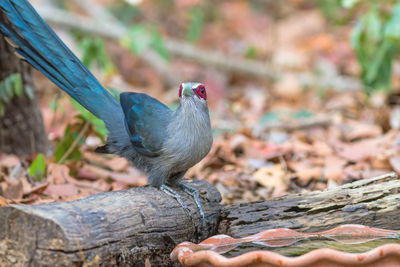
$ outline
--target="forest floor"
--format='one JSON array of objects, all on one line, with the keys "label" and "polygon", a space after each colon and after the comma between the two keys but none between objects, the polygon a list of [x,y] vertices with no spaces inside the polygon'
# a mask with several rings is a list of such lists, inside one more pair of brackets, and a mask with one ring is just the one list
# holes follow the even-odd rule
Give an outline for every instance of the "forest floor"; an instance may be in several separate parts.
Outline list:
[{"label": "forest floor", "polygon": [[[400,109],[397,105],[399,100],[395,93],[375,92],[369,95],[363,91],[358,78],[361,71],[349,40],[353,24],[337,26],[326,18],[318,7],[305,5],[304,1],[287,1],[288,5],[284,7],[278,4],[265,7],[261,4],[259,11],[245,1],[222,1],[214,8],[218,10],[218,19],[204,25],[196,45],[199,49],[219,51],[229,57],[240,57],[259,62],[267,62],[280,76],[278,80],[265,79],[206,66],[174,57],[170,64],[170,70],[186,80],[198,80],[206,85],[214,135],[214,143],[210,153],[187,173],[186,177],[204,179],[215,185],[222,195],[224,203],[237,203],[261,200],[284,194],[326,189],[356,180],[370,177],[393,171],[400,173]],[[94,154],[94,149],[103,143],[91,127],[85,134],[84,140],[78,144],[81,160],[67,160],[61,164],[56,162],[51,155],[46,157],[46,176],[38,182],[28,176],[26,171],[34,157],[22,159],[12,155],[0,154],[0,206],[15,203],[37,204],[78,199],[95,193],[124,189],[147,184],[146,176],[131,166],[127,160],[111,155]],[[165,86],[161,75],[116,42],[107,41],[106,46],[116,70],[107,75],[95,70],[96,75],[105,86],[116,88],[122,91],[138,91],[147,93],[170,105],[176,105],[178,97],[178,87]],[[35,73],[39,99],[50,143],[49,152],[64,138],[66,128],[82,130],[82,122],[67,96],[40,74]],[[163,18],[161,8],[151,1],[145,1],[141,6],[143,17],[162,25],[162,35],[183,40],[185,13],[195,1],[177,1],[177,5],[170,11],[175,15]],[[400,67],[395,65],[394,76],[399,77]],[[69,31],[62,31],[62,36],[68,36]],[[395,87],[399,85],[399,80],[393,80]],[[73,42],[66,42],[73,47]]]}]

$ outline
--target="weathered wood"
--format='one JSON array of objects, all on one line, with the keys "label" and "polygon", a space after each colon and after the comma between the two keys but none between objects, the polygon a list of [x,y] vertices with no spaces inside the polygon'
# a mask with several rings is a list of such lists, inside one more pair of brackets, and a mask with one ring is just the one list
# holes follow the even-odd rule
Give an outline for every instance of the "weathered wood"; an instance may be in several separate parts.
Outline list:
[{"label": "weathered wood", "polygon": [[[143,187],[122,191],[97,194],[84,199],[71,202],[60,202],[46,205],[32,206],[16,205],[0,208],[0,266],[66,266],[88,264],[106,266],[142,266],[145,259],[149,259],[153,266],[167,266],[172,264],[169,259],[169,253],[177,243],[187,240],[197,242],[205,237],[216,233],[220,196],[214,187],[203,181],[195,181],[191,186],[204,191],[202,202],[208,221],[207,226],[201,226],[199,213],[191,197],[180,191],[194,216],[193,222],[175,199],[152,187]],[[236,237],[246,236],[267,229],[285,227],[301,231],[313,232],[328,229],[341,224],[355,223],[390,229],[400,229],[400,182],[392,175],[359,181],[329,190],[284,196],[267,201],[235,205],[225,206],[220,214],[219,233],[224,233]]]},{"label": "weathered wood", "polygon": [[288,228],[300,231],[310,232],[326,230],[341,224],[359,224],[389,229],[400,229],[400,180],[396,179],[396,175],[392,174],[375,178],[358,181],[332,189],[301,194],[289,195],[279,197],[266,201],[236,205],[225,206],[222,211],[219,232],[236,237],[241,237],[257,233],[264,230],[276,228]]},{"label": "weathered wood", "polygon": [[120,191],[96,194],[86,198],[70,202],[59,202],[50,204],[33,206],[23,205],[13,205],[0,208],[0,266],[81,266],[86,263],[86,266],[144,266],[144,261],[148,258],[153,266],[167,266],[172,264],[169,258],[169,254],[177,243],[187,240],[198,242],[199,240],[216,233],[217,225],[217,219],[220,209],[220,195],[214,187],[205,181],[196,180],[187,184],[202,191],[202,203],[207,220],[207,225],[201,226],[201,218],[192,198],[184,192],[177,190],[193,214],[193,221],[189,218],[184,209],[178,204],[176,200],[157,189],[149,186]]}]

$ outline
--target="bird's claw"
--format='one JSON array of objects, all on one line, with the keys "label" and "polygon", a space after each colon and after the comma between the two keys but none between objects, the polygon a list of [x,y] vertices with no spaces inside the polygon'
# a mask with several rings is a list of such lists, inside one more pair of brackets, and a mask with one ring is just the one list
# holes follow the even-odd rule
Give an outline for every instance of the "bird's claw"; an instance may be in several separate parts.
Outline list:
[{"label": "bird's claw", "polygon": [[205,214],[203,210],[202,205],[200,201],[199,191],[189,186],[182,182],[180,182],[179,185],[184,191],[192,196],[200,212],[202,219],[202,223],[205,224],[207,223],[207,218],[206,220]]},{"label": "bird's claw", "polygon": [[[192,196],[200,213],[202,220],[202,225],[206,225],[208,221],[205,216],[205,214],[200,201],[200,196],[198,191],[182,182],[180,182],[179,185],[184,191]],[[162,191],[176,199],[178,203],[182,206],[189,217],[193,220],[193,217],[190,210],[186,204],[183,201],[182,197],[175,190],[168,186],[164,184],[160,188]]]},{"label": "bird's claw", "polygon": [[170,196],[171,196],[176,199],[179,204],[183,207],[188,216],[192,219],[194,219],[193,218],[189,209],[185,203],[183,202],[182,198],[175,190],[168,186],[164,184],[165,185],[161,185],[160,189],[164,192]]}]

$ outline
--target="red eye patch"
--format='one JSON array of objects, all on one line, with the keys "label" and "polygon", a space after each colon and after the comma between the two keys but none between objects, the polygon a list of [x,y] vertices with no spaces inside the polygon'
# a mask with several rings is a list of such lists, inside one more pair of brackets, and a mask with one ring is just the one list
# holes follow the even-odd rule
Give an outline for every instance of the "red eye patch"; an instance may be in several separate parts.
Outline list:
[{"label": "red eye patch", "polygon": [[179,97],[183,96],[182,95],[182,89],[183,91],[182,83],[179,88]]},{"label": "red eye patch", "polygon": [[195,90],[196,95],[199,97],[205,99],[203,100],[207,100],[207,95],[206,90],[204,86],[205,85],[199,85]]}]

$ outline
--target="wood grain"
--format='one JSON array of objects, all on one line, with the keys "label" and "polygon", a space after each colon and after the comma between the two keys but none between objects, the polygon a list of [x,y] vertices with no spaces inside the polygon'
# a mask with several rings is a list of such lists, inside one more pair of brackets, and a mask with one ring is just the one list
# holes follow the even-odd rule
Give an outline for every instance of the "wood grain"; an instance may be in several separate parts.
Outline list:
[{"label": "wood grain", "polygon": [[13,205],[0,208],[0,266],[80,266],[85,263],[89,266],[143,266],[147,258],[153,266],[166,266],[171,264],[169,254],[176,245],[183,241],[190,240],[197,242],[216,233],[217,225],[217,219],[220,209],[220,196],[217,190],[205,181],[196,180],[188,185],[202,191],[202,204],[208,221],[206,225],[202,226],[200,216],[191,196],[177,189],[192,212],[193,219],[190,218],[176,200],[157,189],[149,186],[134,188],[128,190],[96,194],[86,198],[70,202],[60,202],[43,205]]}]

